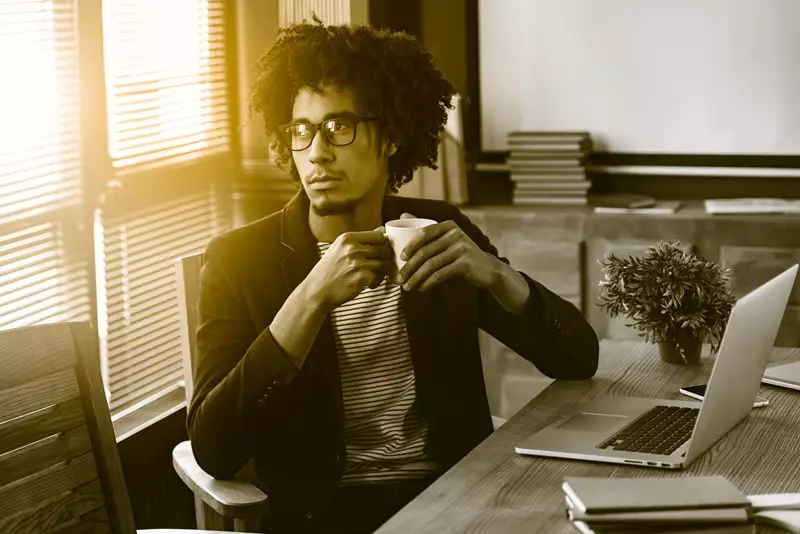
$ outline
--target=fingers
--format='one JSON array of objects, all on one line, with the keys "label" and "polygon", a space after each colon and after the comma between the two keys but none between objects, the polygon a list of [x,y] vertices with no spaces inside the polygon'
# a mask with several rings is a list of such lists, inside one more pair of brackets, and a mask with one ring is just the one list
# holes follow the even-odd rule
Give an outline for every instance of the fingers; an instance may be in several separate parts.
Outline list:
[{"label": "fingers", "polygon": [[427,243],[438,238],[443,235],[451,231],[458,229],[452,221],[443,222],[427,226],[421,229],[406,245],[401,255],[401,259],[406,260],[413,257],[417,251]]},{"label": "fingers", "polygon": [[418,266],[413,273],[409,273],[404,276],[403,288],[407,290],[419,289],[422,290],[428,289],[448,278],[453,274],[453,268],[460,255],[458,251],[452,248],[447,249],[436,255],[429,258],[422,264]]},{"label": "fingers", "polygon": [[361,270],[367,270],[372,272],[385,274],[391,270],[393,262],[387,259],[365,259],[358,264],[358,268]]},{"label": "fingers", "polygon": [[393,256],[387,240],[385,234],[381,231],[383,227],[380,227],[373,231],[351,232],[346,233],[339,236],[340,244],[350,253],[368,258],[389,258]]},{"label": "fingers", "polygon": [[418,291],[426,291],[454,276],[461,273],[461,269],[457,261],[448,264],[436,271],[417,287]]},{"label": "fingers", "polygon": [[370,282],[367,287],[373,290],[379,287],[383,281],[386,277],[386,274],[382,273],[372,273]]},{"label": "fingers", "polygon": [[405,212],[402,215],[401,213],[400,219],[411,219],[416,218],[415,216],[409,213]]},{"label": "fingers", "polygon": [[[376,245],[385,243],[386,239],[384,231],[372,230],[374,231],[367,231],[347,232],[341,235],[337,238],[345,242],[372,245]],[[378,227],[381,229],[384,227]]]},{"label": "fingers", "polygon": [[[403,279],[406,280],[424,263],[438,254],[440,254],[456,242],[458,238],[456,232],[451,232],[439,237],[434,237],[429,242],[422,241],[415,244],[413,239],[404,249],[408,259],[400,273]],[[410,254],[407,253],[410,249],[414,251]],[[432,227],[425,227],[426,230]]]},{"label": "fingers", "polygon": [[361,266],[363,275],[365,278],[365,287],[369,287],[371,289],[376,289],[384,280],[392,265],[392,262],[384,260],[365,260]]},{"label": "fingers", "polygon": [[388,244],[383,244],[381,245],[376,245],[372,246],[368,245],[354,245],[352,249],[352,253],[358,256],[369,259],[389,259],[393,258],[393,254]]}]

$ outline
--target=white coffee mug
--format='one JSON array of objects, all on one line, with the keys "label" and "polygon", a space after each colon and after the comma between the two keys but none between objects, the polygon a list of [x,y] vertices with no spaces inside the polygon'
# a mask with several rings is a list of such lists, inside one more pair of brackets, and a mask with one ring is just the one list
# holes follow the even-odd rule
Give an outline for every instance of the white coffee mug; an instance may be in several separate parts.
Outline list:
[{"label": "white coffee mug", "polygon": [[390,221],[385,224],[385,232],[394,257],[394,269],[389,273],[388,278],[392,283],[397,283],[397,275],[406,262],[399,257],[406,246],[412,239],[416,235],[425,227],[437,223],[437,221],[429,219],[411,218],[405,219],[398,219]]}]

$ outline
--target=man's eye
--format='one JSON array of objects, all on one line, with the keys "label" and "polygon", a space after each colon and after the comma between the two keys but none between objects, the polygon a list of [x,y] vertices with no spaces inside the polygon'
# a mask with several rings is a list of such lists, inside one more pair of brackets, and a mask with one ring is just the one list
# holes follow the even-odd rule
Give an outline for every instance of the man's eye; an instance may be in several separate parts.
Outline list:
[{"label": "man's eye", "polygon": [[346,130],[352,128],[352,124],[348,121],[336,120],[335,121],[331,121],[327,124],[329,132],[338,132]]},{"label": "man's eye", "polygon": [[294,126],[294,130],[293,134],[296,136],[301,137],[309,135],[311,131],[310,125],[303,124],[299,124]]}]

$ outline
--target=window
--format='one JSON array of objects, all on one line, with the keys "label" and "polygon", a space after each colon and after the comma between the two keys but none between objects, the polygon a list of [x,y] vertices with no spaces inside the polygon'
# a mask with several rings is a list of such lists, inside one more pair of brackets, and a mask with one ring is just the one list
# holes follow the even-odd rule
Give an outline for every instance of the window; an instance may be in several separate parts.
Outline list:
[{"label": "window", "polygon": [[203,251],[211,237],[229,226],[227,214],[220,206],[216,184],[231,177],[232,161],[230,141],[223,0],[104,0],[103,5],[104,56],[108,127],[108,150],[111,162],[105,200],[97,212],[98,290],[100,345],[111,413],[115,420],[175,390],[183,380],[177,295],[174,263],[178,257]]},{"label": "window", "polygon": [[83,245],[89,242],[83,219],[81,179],[80,105],[76,8],[73,0],[0,2],[0,71],[4,75],[0,87],[0,133],[0,329],[11,328],[46,322],[89,319],[91,314],[88,250]]},{"label": "window", "polygon": [[[0,201],[0,329],[64,320],[89,320],[96,324],[109,405],[115,420],[179,388],[183,380],[179,339],[179,316],[174,264],[178,257],[203,251],[210,239],[230,226],[226,189],[236,175],[230,122],[226,34],[229,12],[225,0],[14,0],[0,0]],[[92,102],[93,95],[102,95],[106,101]]]},{"label": "window", "polygon": [[183,379],[178,301],[174,264],[176,258],[203,251],[210,238],[222,231],[224,218],[220,212],[215,194],[207,188],[117,216],[108,215],[103,218],[102,247],[105,286],[101,290],[100,304],[106,332],[102,337],[101,350],[105,364],[110,408],[113,414],[123,415],[142,404],[152,401],[176,389]]},{"label": "window", "polygon": [[103,3],[105,67],[109,126],[109,150],[115,169],[126,174],[229,150],[223,5],[223,0],[107,0]]}]

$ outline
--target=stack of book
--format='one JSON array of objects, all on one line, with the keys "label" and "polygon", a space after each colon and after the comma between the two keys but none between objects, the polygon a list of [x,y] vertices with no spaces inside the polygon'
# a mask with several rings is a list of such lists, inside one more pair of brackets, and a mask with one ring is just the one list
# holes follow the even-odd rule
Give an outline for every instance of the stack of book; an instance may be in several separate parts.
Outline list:
[{"label": "stack of book", "polygon": [[514,183],[513,200],[514,204],[586,205],[590,183],[586,177],[585,165],[587,157],[592,147],[591,138],[588,132],[548,132],[514,131],[509,133],[507,139],[509,151],[507,162],[511,178]]},{"label": "stack of book", "polygon": [[687,532],[708,534],[719,533],[754,533],[754,522],[760,522],[788,527],[791,514],[788,510],[800,508],[800,494],[773,494],[746,496],[724,476],[701,476],[632,478],[580,477],[565,477],[563,485],[567,518],[578,531],[585,534],[612,532],[622,533],[633,532],[658,533]]}]

